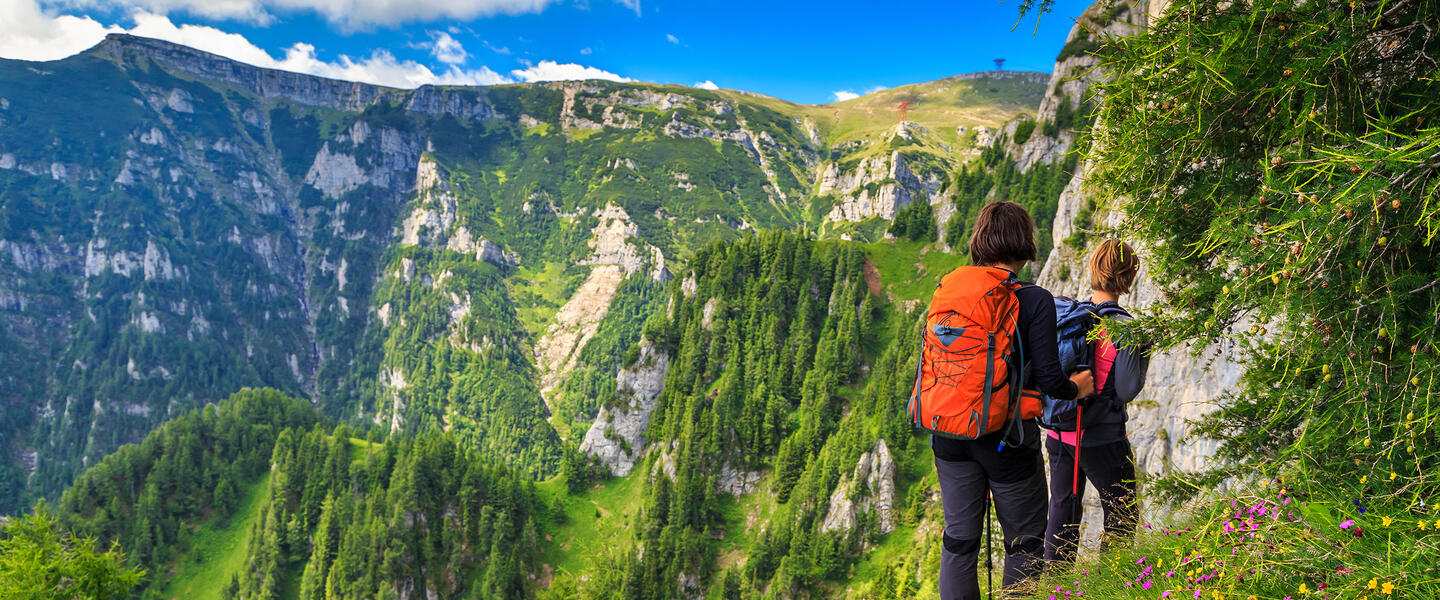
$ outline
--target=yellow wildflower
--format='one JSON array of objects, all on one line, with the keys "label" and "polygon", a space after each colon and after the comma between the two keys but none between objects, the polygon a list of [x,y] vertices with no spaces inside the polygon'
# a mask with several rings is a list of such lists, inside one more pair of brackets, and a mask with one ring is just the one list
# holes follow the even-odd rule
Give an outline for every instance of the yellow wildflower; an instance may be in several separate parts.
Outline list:
[{"label": "yellow wildflower", "polygon": [[1308,587],[1305,583],[1301,583],[1298,589],[1300,594],[1308,594]]},{"label": "yellow wildflower", "polygon": [[1398,476],[1398,474],[1394,472],[1391,472],[1389,478],[1391,481],[1395,480]]},{"label": "yellow wildflower", "polygon": [[1360,479],[1360,483],[1363,484],[1365,484],[1368,478],[1368,476],[1362,476]]},{"label": "yellow wildflower", "polygon": [[1391,582],[1387,582],[1382,585],[1381,591],[1385,594],[1389,595],[1393,594],[1395,587]]},{"label": "yellow wildflower", "polygon": [[1384,516],[1382,518],[1382,525],[1387,527],[1391,525],[1393,521],[1392,517]]},{"label": "yellow wildflower", "polygon": [[1378,582],[1376,578],[1372,578],[1367,584],[1366,589],[1376,589],[1378,585]]}]

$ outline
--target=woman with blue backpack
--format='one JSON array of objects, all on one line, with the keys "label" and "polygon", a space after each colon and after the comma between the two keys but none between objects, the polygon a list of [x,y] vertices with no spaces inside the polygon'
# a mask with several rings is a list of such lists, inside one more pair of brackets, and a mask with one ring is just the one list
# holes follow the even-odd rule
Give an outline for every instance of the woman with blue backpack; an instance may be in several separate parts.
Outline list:
[{"label": "woman with blue backpack", "polygon": [[969,242],[970,266],[961,266],[945,276],[935,290],[921,334],[921,355],[908,411],[912,424],[930,433],[945,520],[939,578],[939,596],[945,600],[980,600],[977,563],[992,497],[1003,535],[1005,556],[1002,586],[1012,589],[1042,571],[1046,522],[1046,486],[1037,418],[1042,414],[1041,394],[1071,400],[1091,395],[1095,387],[1088,370],[1067,375],[1057,360],[1056,315],[1052,293],[1020,280],[1018,274],[1037,254],[1034,222],[1026,209],[1012,202],[995,202],[981,208]]},{"label": "woman with blue backpack", "polygon": [[1132,537],[1138,518],[1134,456],[1126,434],[1127,406],[1143,389],[1149,360],[1146,346],[1115,346],[1103,329],[1092,337],[1089,330],[1100,326],[1100,319],[1130,320],[1131,315],[1117,303],[1121,295],[1129,292],[1137,275],[1138,261],[1133,249],[1122,241],[1111,239],[1100,244],[1087,260],[1092,294],[1087,302],[1056,298],[1058,342],[1063,368],[1089,368],[1093,374],[1096,393],[1075,403],[1047,398],[1042,424],[1048,428],[1046,444],[1050,467],[1050,496],[1045,558],[1052,565],[1073,563],[1079,540],[1079,530],[1087,481],[1097,487],[1104,515],[1103,548]]}]

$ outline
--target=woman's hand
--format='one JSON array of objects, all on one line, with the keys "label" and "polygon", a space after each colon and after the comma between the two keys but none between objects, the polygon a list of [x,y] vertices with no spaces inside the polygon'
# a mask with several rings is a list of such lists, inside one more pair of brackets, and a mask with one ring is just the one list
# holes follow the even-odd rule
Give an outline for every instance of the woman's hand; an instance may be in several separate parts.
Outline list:
[{"label": "woman's hand", "polygon": [[1091,370],[1088,369],[1071,375],[1070,379],[1078,388],[1076,399],[1082,399],[1095,393],[1093,376]]}]

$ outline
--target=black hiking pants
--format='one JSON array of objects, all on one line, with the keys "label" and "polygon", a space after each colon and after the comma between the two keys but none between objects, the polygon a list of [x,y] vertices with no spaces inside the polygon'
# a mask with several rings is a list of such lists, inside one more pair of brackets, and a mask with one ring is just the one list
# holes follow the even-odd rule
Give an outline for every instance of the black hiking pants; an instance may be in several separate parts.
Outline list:
[{"label": "black hiking pants", "polygon": [[982,439],[973,442],[951,443],[946,447],[964,451],[942,452],[939,444],[935,444],[935,459],[945,519],[939,579],[940,599],[945,600],[978,600],[982,598],[979,586],[978,559],[983,543],[982,538],[988,489],[993,497],[995,509],[1004,537],[1005,562],[1002,584],[1008,588],[1038,574],[1043,568],[1043,539],[1045,524],[1046,491],[1043,463],[1038,446],[998,449],[995,441]]},{"label": "black hiking pants", "polygon": [[1048,524],[1046,530],[1045,560],[1052,563],[1068,563],[1075,559],[1087,480],[1097,486],[1104,515],[1104,532],[1102,536],[1102,550],[1132,537],[1138,520],[1134,455],[1128,440],[1097,446],[1080,448],[1080,478],[1073,495],[1075,447],[1047,436],[1046,444],[1050,465],[1050,495]]}]

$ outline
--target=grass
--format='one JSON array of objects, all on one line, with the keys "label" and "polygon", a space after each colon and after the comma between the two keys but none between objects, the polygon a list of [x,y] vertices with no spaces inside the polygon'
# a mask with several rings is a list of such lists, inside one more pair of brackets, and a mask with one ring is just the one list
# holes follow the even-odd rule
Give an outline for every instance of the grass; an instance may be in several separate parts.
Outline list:
[{"label": "grass", "polygon": [[516,312],[528,332],[537,337],[543,334],[548,326],[553,323],[555,315],[586,276],[578,269],[568,273],[565,265],[559,262],[551,262],[538,269],[523,266],[510,280],[516,301]]},{"label": "grass", "polygon": [[172,567],[172,573],[155,592],[155,597],[182,599],[220,597],[222,589],[243,566],[253,524],[260,518],[260,509],[268,490],[270,475],[268,471],[262,478],[244,488],[241,502],[230,519],[222,524],[213,519],[200,524],[181,539],[186,549]]},{"label": "grass", "polygon": [[1319,598],[1440,598],[1440,511],[1422,505],[1383,507],[1367,499],[1343,497],[1345,492],[1331,489],[1300,492],[1277,482],[1265,482],[1242,493],[1209,500],[1193,509],[1180,524],[1167,529],[1157,525],[1143,529],[1133,546],[1091,557],[1072,572],[1052,575],[1032,597],[1041,598],[1084,591],[1086,596],[1102,598],[1243,599],[1269,600]]},{"label": "grass", "polygon": [[954,268],[966,263],[964,258],[943,251],[938,243],[917,242],[904,240],[884,240],[864,245],[866,253],[879,273],[883,288],[891,298],[898,301],[917,300],[927,304],[941,277]]},{"label": "grass", "polygon": [[608,554],[607,550],[619,542],[631,539],[630,530],[638,514],[643,496],[644,482],[649,472],[650,460],[640,462],[626,477],[610,479],[580,494],[569,494],[561,478],[553,478],[536,486],[547,502],[559,502],[565,516],[564,524],[547,523],[545,529],[551,537],[543,542],[542,562],[554,569],[556,577],[568,575],[576,576],[593,571],[597,561]]}]

